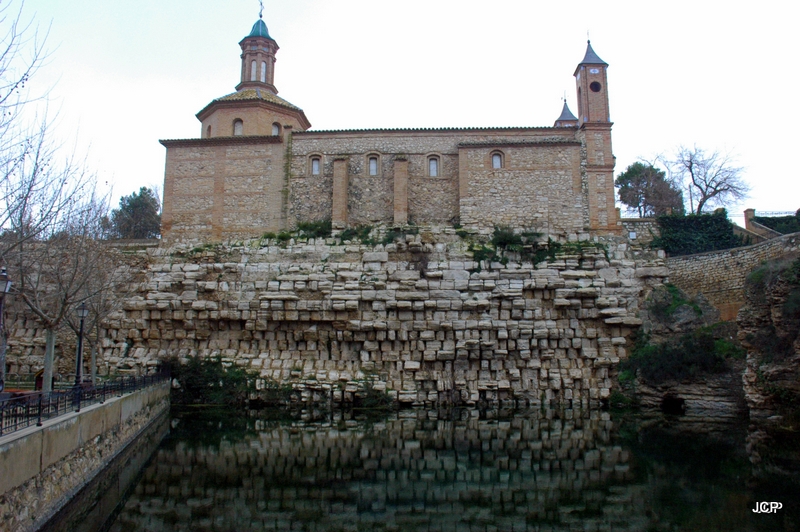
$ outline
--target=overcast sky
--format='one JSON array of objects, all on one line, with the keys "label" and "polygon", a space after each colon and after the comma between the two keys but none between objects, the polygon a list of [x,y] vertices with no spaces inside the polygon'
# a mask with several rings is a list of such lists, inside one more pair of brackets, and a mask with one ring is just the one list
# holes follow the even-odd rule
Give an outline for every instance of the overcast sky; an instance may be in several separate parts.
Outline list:
[{"label": "overcast sky", "polygon": [[[762,211],[795,211],[800,205],[800,181],[794,160],[799,136],[787,123],[792,111],[783,104],[800,84],[795,58],[796,15],[789,2],[728,2],[692,1],[650,2],[495,0],[491,2],[470,0],[264,0],[264,19],[278,46],[275,81],[280,96],[303,109],[315,129],[431,127],[551,126],[560,113],[564,93],[573,112],[578,112],[573,72],[585,53],[587,32],[598,55],[609,64],[608,83],[617,174],[638,159],[673,152],[680,144],[735,154],[752,189],[750,199],[729,209],[735,215],[747,206]],[[233,92],[240,73],[239,43],[258,18],[258,0],[26,0],[23,17],[34,19],[41,33],[49,27],[49,61],[29,86],[34,91],[52,87],[50,99],[59,110],[58,133],[68,140],[75,138],[102,182],[112,184],[116,198],[148,185],[163,183],[165,150],[157,140],[199,137],[201,125],[194,115],[213,99]]]}]

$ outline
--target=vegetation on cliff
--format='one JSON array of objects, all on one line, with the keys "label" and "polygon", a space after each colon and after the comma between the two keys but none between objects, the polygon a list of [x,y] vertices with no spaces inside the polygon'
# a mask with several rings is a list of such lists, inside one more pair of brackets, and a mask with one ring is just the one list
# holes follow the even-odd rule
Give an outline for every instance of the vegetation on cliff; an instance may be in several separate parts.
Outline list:
[{"label": "vegetation on cliff", "polygon": [[687,255],[742,246],[746,244],[741,237],[734,234],[734,225],[727,217],[725,209],[720,209],[711,214],[694,214],[686,215],[678,214],[659,216],[657,220],[660,234],[652,240],[651,247],[662,249],[672,256]]},{"label": "vegetation on cliff", "polygon": [[729,359],[742,359],[746,353],[732,339],[726,323],[716,321],[719,315],[701,298],[690,298],[673,285],[667,284],[653,291],[647,302],[648,325],[645,332],[640,331],[636,336],[635,343],[628,360],[622,362],[620,378],[623,382],[637,376],[648,384],[656,385],[671,381],[678,382],[704,375],[724,372],[730,370]]},{"label": "vegetation on cliff", "polygon": [[793,215],[788,216],[764,217],[755,216],[753,220],[758,223],[782,234],[789,234],[797,232],[800,232],[800,209]]},{"label": "vegetation on cliff", "polygon": [[706,374],[721,373],[729,370],[728,359],[744,357],[744,351],[729,339],[717,337],[713,326],[699,329],[682,335],[676,340],[659,343],[651,343],[649,334],[639,334],[629,359],[621,363],[621,379],[630,378],[635,374],[649,384],[655,385],[670,381],[680,381]]},{"label": "vegetation on cliff", "polygon": [[762,354],[762,360],[766,362],[779,361],[796,354],[794,345],[800,336],[800,258],[793,261],[787,260],[768,262],[752,272],[747,279],[748,288],[758,301],[768,302],[774,295],[778,312],[770,312],[772,319],[757,331],[748,333],[746,340]]}]

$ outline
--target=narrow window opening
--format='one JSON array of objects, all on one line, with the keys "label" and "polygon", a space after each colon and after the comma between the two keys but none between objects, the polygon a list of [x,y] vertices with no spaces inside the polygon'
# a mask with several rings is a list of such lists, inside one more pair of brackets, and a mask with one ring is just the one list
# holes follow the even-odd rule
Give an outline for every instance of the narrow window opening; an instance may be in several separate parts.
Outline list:
[{"label": "narrow window opening", "polygon": [[368,161],[369,171],[369,175],[372,176],[377,176],[378,174],[378,158],[375,156],[370,156]]},{"label": "narrow window opening", "polygon": [[266,83],[267,63],[262,61],[261,66],[261,81],[262,83]]},{"label": "narrow window opening", "polygon": [[233,128],[233,135],[236,136],[242,136],[243,134],[243,121],[239,119],[238,119],[234,121]]},{"label": "narrow window opening", "polygon": [[207,127],[206,133],[206,137],[209,138],[211,137],[211,127],[209,124]]},{"label": "narrow window opening", "polygon": [[272,128],[272,136],[276,136],[280,135],[280,125],[277,123],[273,123]]},{"label": "narrow window opening", "polygon": [[320,173],[320,159],[315,157],[316,158],[312,158],[311,163],[311,174],[314,175],[319,175]]},{"label": "narrow window opening", "polygon": [[493,155],[492,153],[492,168],[495,169],[499,169],[503,167],[502,160],[502,155],[498,153],[494,153]]},{"label": "narrow window opening", "polygon": [[428,171],[430,177],[438,177],[439,173],[439,159],[436,157],[431,157],[428,161],[428,167],[429,173]]},{"label": "narrow window opening", "polygon": [[257,64],[255,60],[254,59],[251,63],[251,73],[250,80],[252,81],[256,81],[257,79]]}]

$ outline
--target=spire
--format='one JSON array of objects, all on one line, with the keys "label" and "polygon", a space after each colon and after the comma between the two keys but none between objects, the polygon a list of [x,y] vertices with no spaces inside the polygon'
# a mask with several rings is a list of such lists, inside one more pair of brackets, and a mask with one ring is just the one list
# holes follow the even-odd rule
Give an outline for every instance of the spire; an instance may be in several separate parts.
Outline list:
[{"label": "spire", "polygon": [[608,64],[606,63],[596,54],[591,46],[590,40],[587,40],[587,49],[584,58],[579,65],[591,64],[604,65],[608,66]]},{"label": "spire", "polygon": [[569,108],[565,98],[561,114],[555,122],[554,127],[569,127],[578,125],[578,118],[574,116],[574,115]]}]

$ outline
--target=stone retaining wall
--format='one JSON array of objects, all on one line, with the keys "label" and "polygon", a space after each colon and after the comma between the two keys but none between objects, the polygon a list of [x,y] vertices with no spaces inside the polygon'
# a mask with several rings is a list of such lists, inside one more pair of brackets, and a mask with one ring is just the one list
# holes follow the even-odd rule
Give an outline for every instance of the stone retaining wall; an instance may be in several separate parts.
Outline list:
[{"label": "stone retaining wall", "polygon": [[167,411],[169,404],[169,382],[155,386],[84,408],[81,412],[69,414],[44,423],[42,427],[31,427],[0,438],[0,519],[3,531],[22,532],[38,528],[99,472],[147,426],[155,419]]},{"label": "stone retaining wall", "polygon": [[567,252],[537,266],[511,257],[508,263],[476,263],[467,249],[470,241],[459,238],[453,229],[432,228],[385,246],[341,245],[334,239],[292,243],[284,248],[255,241],[200,251],[183,248],[160,248],[153,254],[146,282],[105,325],[102,358],[108,370],[140,370],[165,357],[214,357],[258,371],[262,377],[291,385],[297,390],[343,402],[353,401],[356,393],[372,388],[404,403],[417,404],[513,401],[535,404],[543,400],[596,402],[609,396],[613,368],[625,355],[631,331],[639,326],[638,309],[643,296],[666,276],[665,264],[655,253],[639,250],[635,261],[627,244],[611,239],[565,245]]},{"label": "stone retaining wall", "polygon": [[702,293],[709,301],[719,309],[723,320],[733,320],[744,303],[744,285],[747,275],[764,262],[792,252],[797,252],[800,248],[800,233],[795,233],[750,246],[686,256],[667,258],[670,282],[692,296]]}]

